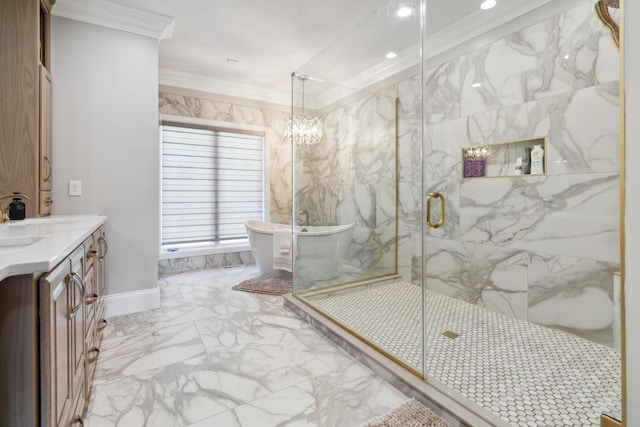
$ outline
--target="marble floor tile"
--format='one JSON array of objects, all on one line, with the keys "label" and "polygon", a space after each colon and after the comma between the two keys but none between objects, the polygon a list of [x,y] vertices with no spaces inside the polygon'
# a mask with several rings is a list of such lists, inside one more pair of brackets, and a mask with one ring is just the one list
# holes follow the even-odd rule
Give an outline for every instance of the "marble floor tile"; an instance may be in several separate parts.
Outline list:
[{"label": "marble floor tile", "polygon": [[381,415],[406,400],[405,396],[387,383],[378,378],[369,370],[356,362],[342,368],[300,383],[202,421],[189,427],[219,426],[238,427],[289,426],[340,427],[354,427],[362,425],[373,416]]},{"label": "marble floor tile", "polygon": [[396,406],[407,398],[285,308],[280,297],[233,291],[231,287],[243,280],[260,274],[255,266],[206,270],[165,277],[160,280],[161,308],[109,319],[88,405],[85,424],[91,427],[238,426],[358,426]]}]

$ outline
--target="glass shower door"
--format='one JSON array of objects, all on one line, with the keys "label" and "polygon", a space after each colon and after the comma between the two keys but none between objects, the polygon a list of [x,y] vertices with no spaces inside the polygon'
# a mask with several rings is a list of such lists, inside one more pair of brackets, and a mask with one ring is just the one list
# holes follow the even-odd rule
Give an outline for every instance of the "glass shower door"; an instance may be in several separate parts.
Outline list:
[{"label": "glass shower door", "polygon": [[[595,15],[592,2],[554,2],[536,9],[536,20],[528,21],[524,15],[513,17],[510,28],[461,41],[456,51],[443,56],[440,41],[460,36],[459,27],[464,24],[469,34],[494,12],[474,10],[448,24],[428,13],[424,57],[424,188],[426,223],[424,237],[425,377],[495,418],[517,426],[536,421],[542,425],[599,425],[601,412],[619,413],[621,404],[619,326],[614,313],[616,289],[613,279],[620,269],[619,246],[619,56],[608,32]],[[438,1],[427,0],[427,12],[440,10]]]},{"label": "glass shower door", "polygon": [[294,262],[293,283],[295,295],[392,359],[422,378],[422,274],[421,192],[422,178],[420,115],[421,108],[420,85],[420,5],[418,1],[392,1],[384,2],[370,15],[292,75],[292,133],[304,134],[312,122],[322,125],[322,136],[314,145],[292,138],[293,158]]}]

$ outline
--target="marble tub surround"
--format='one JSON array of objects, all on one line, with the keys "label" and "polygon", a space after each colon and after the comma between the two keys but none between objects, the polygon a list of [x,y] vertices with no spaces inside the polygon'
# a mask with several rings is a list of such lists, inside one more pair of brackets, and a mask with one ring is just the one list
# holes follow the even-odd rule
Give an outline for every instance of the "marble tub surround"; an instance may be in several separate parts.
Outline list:
[{"label": "marble tub surround", "polygon": [[176,274],[199,270],[223,267],[244,266],[255,263],[251,251],[243,251],[239,252],[231,252],[222,254],[208,255],[188,256],[176,258],[159,259],[158,263],[158,269],[159,277],[163,277]]},{"label": "marble tub surround", "polygon": [[284,308],[280,297],[234,291],[230,288],[244,279],[260,275],[256,266],[204,270],[163,278],[160,282],[162,308],[110,319],[105,334],[87,417],[88,424],[94,427],[118,425],[134,426],[213,426],[238,427],[287,425],[338,426],[359,426],[405,401],[406,397]]}]

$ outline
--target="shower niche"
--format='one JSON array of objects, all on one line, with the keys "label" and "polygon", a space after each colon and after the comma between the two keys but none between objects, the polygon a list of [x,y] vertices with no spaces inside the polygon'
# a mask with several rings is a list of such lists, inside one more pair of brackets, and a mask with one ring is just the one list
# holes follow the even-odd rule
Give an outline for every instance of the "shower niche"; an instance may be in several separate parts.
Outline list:
[{"label": "shower niche", "polygon": [[462,148],[462,178],[509,177],[532,175],[546,175],[546,160],[547,146],[545,137],[536,137],[526,139],[486,145],[473,145]]}]

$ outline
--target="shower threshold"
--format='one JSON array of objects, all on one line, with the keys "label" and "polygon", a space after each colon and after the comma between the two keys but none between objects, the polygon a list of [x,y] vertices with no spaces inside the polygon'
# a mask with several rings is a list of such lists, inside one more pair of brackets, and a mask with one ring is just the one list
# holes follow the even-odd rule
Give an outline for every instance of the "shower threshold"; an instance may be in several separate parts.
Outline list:
[{"label": "shower threshold", "polygon": [[[619,414],[621,400],[620,357],[614,349],[570,334],[510,317],[446,296],[427,290],[424,296],[426,318],[422,340],[422,292],[419,286],[400,280],[392,280],[317,293],[298,298],[287,295],[284,305],[307,321],[406,394],[438,408],[449,418],[474,426],[507,426],[550,425],[600,426],[600,413]],[[414,374],[422,371],[422,345],[424,341],[425,379]],[[340,324],[366,340],[360,341]],[[383,356],[376,348],[381,349],[391,357]]]}]

